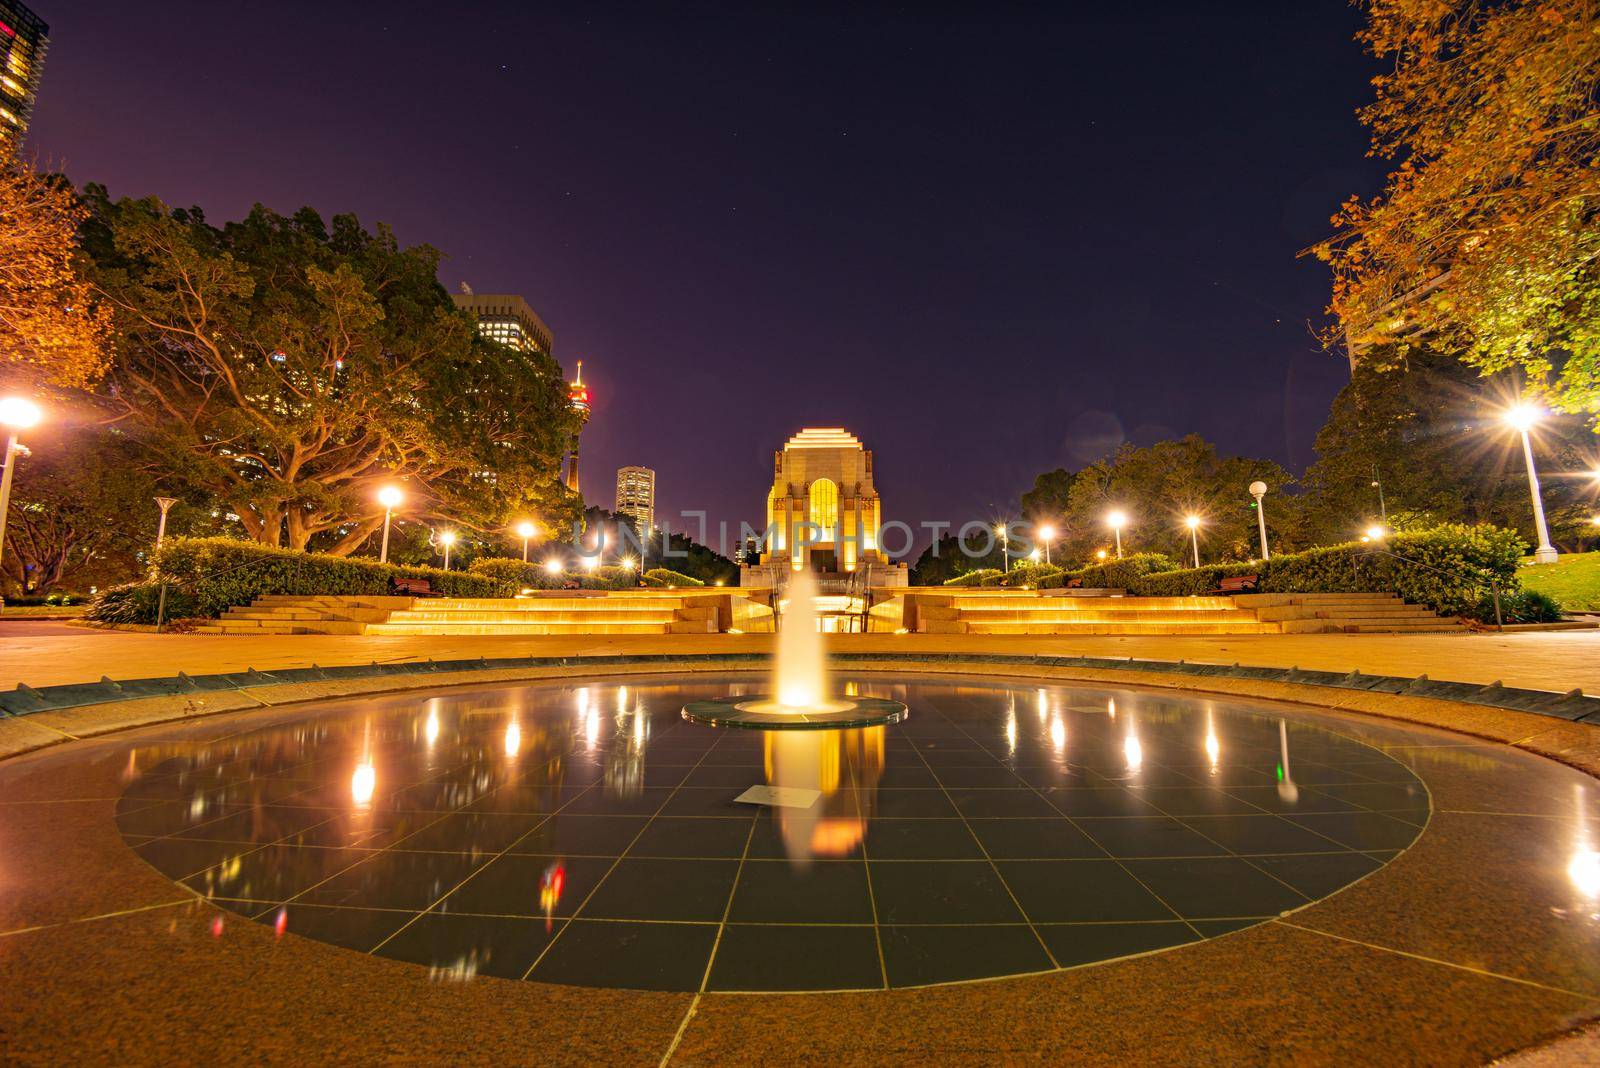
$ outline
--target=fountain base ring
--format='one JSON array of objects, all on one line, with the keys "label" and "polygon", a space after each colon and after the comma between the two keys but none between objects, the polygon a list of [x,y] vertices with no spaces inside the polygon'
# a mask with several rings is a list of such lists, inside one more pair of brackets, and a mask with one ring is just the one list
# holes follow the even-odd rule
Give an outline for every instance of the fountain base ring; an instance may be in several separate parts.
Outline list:
[{"label": "fountain base ring", "polygon": [[772,696],[741,696],[691,702],[682,709],[683,719],[706,725],[736,729],[769,730],[806,730],[860,728],[895,723],[907,718],[908,708],[901,702],[869,697],[846,697],[828,701],[824,709],[796,712],[765,711],[783,708]]}]

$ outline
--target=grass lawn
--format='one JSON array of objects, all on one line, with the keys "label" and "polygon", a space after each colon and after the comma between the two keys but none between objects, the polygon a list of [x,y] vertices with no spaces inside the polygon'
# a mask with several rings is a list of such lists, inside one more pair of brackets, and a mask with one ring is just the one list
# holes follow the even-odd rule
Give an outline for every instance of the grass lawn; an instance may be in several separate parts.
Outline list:
[{"label": "grass lawn", "polygon": [[1562,555],[1555,564],[1523,567],[1517,572],[1524,587],[1544,593],[1558,601],[1566,612],[1600,612],[1600,552]]}]

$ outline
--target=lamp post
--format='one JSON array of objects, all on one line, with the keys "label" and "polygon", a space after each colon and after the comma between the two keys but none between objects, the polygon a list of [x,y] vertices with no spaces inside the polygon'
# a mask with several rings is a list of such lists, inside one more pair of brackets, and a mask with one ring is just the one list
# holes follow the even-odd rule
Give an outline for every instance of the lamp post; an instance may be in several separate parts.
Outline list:
[{"label": "lamp post", "polygon": [[1197,569],[1201,566],[1198,551],[1197,531],[1201,521],[1199,516],[1192,514],[1186,517],[1185,522],[1191,534],[1194,567]]},{"label": "lamp post", "polygon": [[532,522],[522,521],[516,526],[516,533],[522,538],[522,559],[525,564],[529,559],[529,544],[531,540],[537,533],[537,528]]},{"label": "lamp post", "polygon": [[1045,562],[1047,566],[1051,565],[1051,547],[1056,534],[1055,528],[1049,525],[1045,525],[1039,529],[1038,533],[1044,544]]},{"label": "lamp post", "polygon": [[1270,556],[1264,512],[1264,497],[1269,489],[1265,482],[1258,480],[1250,484],[1249,491],[1255,499],[1258,516],[1258,522],[1262,560],[1269,560]]},{"label": "lamp post", "polygon": [[1538,544],[1532,560],[1537,564],[1554,563],[1558,557],[1557,551],[1550,542],[1542,501],[1542,497],[1531,446],[1530,431],[1539,421],[1542,413],[1537,408],[1525,403],[1520,403],[1505,411],[1503,418],[1507,424],[1519,432],[1523,449],[1534,512]]},{"label": "lamp post", "polygon": [[399,488],[391,485],[380,488],[377,495],[379,503],[385,508],[383,531],[380,554],[380,563],[386,563],[388,552],[392,511],[403,501],[403,493]]},{"label": "lamp post", "polygon": [[164,539],[169,510],[177,501],[177,499],[168,497],[156,497],[154,499],[160,510],[157,536],[155,542],[155,550],[159,551]]},{"label": "lamp post", "polygon": [[1009,572],[1009,548],[1008,531],[1006,525],[1001,524],[997,524],[994,529],[996,534],[1000,537],[1003,551],[1003,571]]},{"label": "lamp post", "polygon": [[1384,527],[1388,524],[1385,499],[1376,463],[1373,466],[1373,479],[1370,485],[1377,490],[1378,502],[1380,506],[1380,517]]},{"label": "lamp post", "polygon": [[8,432],[3,471],[0,471],[0,558],[3,554],[10,492],[14,475],[19,432],[37,425],[43,417],[41,409],[29,400],[19,397],[0,398],[0,423]]},{"label": "lamp post", "polygon": [[1119,560],[1123,557],[1123,552],[1120,533],[1127,520],[1126,514],[1119,510],[1115,510],[1107,515],[1107,521],[1114,531],[1116,555]]},{"label": "lamp post", "polygon": [[450,555],[452,547],[458,539],[456,532],[447,530],[439,533],[436,538],[443,547],[443,569],[448,571],[450,567]]}]

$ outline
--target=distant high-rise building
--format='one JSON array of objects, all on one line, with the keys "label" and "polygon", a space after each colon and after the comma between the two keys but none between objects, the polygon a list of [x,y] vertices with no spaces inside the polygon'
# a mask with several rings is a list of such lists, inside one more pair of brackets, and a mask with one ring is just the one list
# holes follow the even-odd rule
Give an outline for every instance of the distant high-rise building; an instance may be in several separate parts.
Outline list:
[{"label": "distant high-rise building", "polygon": [[615,513],[631,516],[641,536],[648,536],[654,526],[655,473],[652,469],[636,466],[627,466],[619,469],[617,475]]},{"label": "distant high-rise building", "polygon": [[41,77],[48,44],[48,26],[26,6],[13,0],[0,0],[0,155],[13,153],[20,145],[28,127]]},{"label": "distant high-rise building", "polygon": [[[553,336],[543,321],[521,296],[506,294],[480,294],[465,292],[451,295],[457,307],[470,313],[476,318],[481,335],[524,352],[537,351],[549,354],[553,352]],[[7,0],[0,0],[1,11]]]}]

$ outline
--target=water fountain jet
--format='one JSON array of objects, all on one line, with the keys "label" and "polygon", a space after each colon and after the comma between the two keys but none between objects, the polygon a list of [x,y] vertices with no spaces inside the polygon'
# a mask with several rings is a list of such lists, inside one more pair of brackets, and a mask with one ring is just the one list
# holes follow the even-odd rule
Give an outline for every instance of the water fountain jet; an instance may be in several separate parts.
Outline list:
[{"label": "water fountain jet", "polygon": [[876,698],[831,695],[825,653],[816,607],[817,583],[809,571],[801,570],[794,572],[785,590],[772,674],[773,694],[749,698],[736,697],[694,702],[682,709],[685,719],[712,725],[753,729],[789,729],[858,727],[900,721],[907,713],[902,703]]}]

